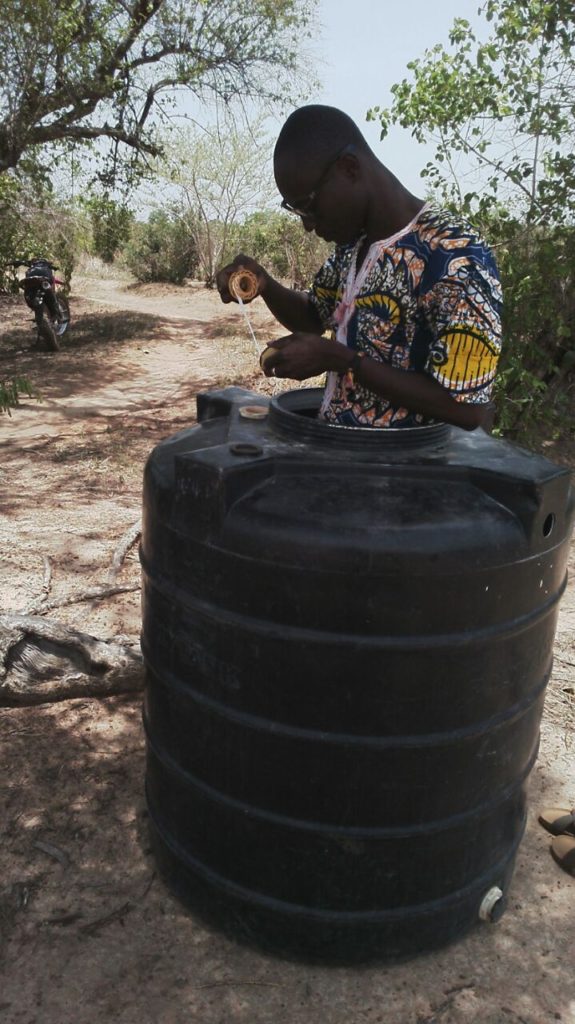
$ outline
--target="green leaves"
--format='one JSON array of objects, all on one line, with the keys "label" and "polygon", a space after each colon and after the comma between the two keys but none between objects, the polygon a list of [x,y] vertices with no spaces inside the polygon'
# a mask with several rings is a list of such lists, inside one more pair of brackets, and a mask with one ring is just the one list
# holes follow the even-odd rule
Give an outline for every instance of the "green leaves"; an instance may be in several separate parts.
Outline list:
[{"label": "green leaves", "polygon": [[[436,197],[479,223],[495,249],[504,287],[504,345],[497,390],[500,430],[529,439],[546,425],[551,431],[566,425],[566,379],[575,368],[573,340],[575,328],[575,24],[572,0],[485,0],[480,9],[491,28],[490,37],[480,43],[465,19],[455,19],[447,45],[437,44],[407,66],[411,76],[393,86],[389,108],[373,107],[367,118],[380,122],[382,138],[394,124],[408,129],[417,141],[433,144],[436,152],[420,173]],[[459,170],[461,157],[477,169],[470,188]]]},{"label": "green leaves", "polygon": [[166,210],[155,210],[150,216],[148,222],[134,225],[131,238],[123,253],[126,264],[139,282],[164,281],[179,284],[188,276],[192,276],[197,269],[198,259],[192,236],[193,216]]},{"label": "green leaves", "polygon": [[286,103],[298,93],[299,51],[317,0],[222,0],[107,0],[69,0],[65,5],[43,0],[3,0],[0,49],[0,171],[18,166],[31,147],[64,142],[89,143],[95,139],[108,139],[115,158],[119,147],[130,147],[138,156],[157,155],[156,125],[179,88],[187,88],[197,96],[212,94],[228,102],[237,96]]},{"label": "green leaves", "polygon": [[410,130],[417,141],[435,144],[437,176],[428,168],[426,177],[442,177],[442,191],[457,196],[461,191],[460,183],[454,179],[455,158],[461,153],[483,171],[482,182],[469,205],[471,211],[490,204],[484,188],[504,199],[531,223],[559,224],[568,222],[575,212],[572,171],[565,172],[575,148],[574,96],[575,92],[575,23],[571,1],[561,0],[545,3],[540,0],[487,0],[482,9],[486,19],[493,24],[491,37],[480,44],[465,19],[456,19],[449,36],[449,47],[438,44],[408,65],[412,76],[392,87],[392,105],[386,109],[375,107],[367,114],[370,120],[379,120],[383,138],[394,123]]},{"label": "green leaves", "polygon": [[315,274],[329,254],[330,247],[312,232],[305,232],[297,218],[279,211],[266,211],[252,214],[239,227],[235,236],[235,252],[240,251],[248,253],[268,268],[273,275],[280,278],[296,288],[308,288]]},{"label": "green leaves", "polygon": [[19,399],[23,396],[38,398],[38,396],[29,381],[23,377],[17,377],[11,380],[0,380],[0,413],[7,413],[10,417],[11,413],[11,409],[16,408],[20,403]]},{"label": "green leaves", "polygon": [[112,263],[117,252],[125,242],[129,239],[134,218],[133,214],[125,204],[117,201],[105,193],[92,196],[82,202],[90,218],[92,229],[92,244],[94,252],[105,262]]},{"label": "green leaves", "polygon": [[500,269],[504,293],[504,342],[500,373],[496,382],[496,399],[499,410],[499,429],[510,435],[534,442],[541,433],[569,429],[567,399],[567,379],[575,365],[572,353],[575,324],[575,296],[572,285],[575,278],[575,231],[574,227],[537,228],[500,217],[486,224],[485,229],[493,242]]}]

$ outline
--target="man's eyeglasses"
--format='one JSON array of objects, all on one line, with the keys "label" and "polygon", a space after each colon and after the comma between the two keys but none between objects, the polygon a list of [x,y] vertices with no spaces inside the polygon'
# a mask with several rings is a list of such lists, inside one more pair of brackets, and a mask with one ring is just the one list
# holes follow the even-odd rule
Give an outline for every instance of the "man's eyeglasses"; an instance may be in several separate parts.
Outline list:
[{"label": "man's eyeglasses", "polygon": [[287,211],[296,215],[304,218],[313,213],[314,206],[318,193],[323,186],[331,170],[341,156],[353,151],[354,147],[352,144],[348,144],[339,151],[329,163],[323,172],[314,189],[304,198],[296,203],[292,204],[285,199],[281,200],[281,207]]}]

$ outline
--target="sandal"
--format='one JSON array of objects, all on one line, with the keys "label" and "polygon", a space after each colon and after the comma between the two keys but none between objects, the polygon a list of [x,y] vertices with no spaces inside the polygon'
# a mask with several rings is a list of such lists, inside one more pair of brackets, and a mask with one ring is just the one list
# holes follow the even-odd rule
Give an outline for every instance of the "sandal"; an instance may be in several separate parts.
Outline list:
[{"label": "sandal", "polygon": [[538,818],[539,822],[551,833],[556,836],[564,834],[575,837],[575,807],[572,811],[562,808],[547,808],[541,812]]},{"label": "sandal", "polygon": [[559,866],[568,873],[575,877],[575,838],[564,835],[556,837],[552,842],[551,847],[551,852],[553,857]]}]

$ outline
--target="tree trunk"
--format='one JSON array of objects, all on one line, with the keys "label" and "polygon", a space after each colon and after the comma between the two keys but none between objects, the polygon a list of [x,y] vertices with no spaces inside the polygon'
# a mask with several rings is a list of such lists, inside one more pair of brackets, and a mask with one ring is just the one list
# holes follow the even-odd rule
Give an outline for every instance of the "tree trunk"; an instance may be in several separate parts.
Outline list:
[{"label": "tree trunk", "polygon": [[30,705],[79,697],[99,697],[126,692],[142,690],[143,685],[143,662],[139,650],[117,643],[103,641],[55,622],[46,620],[39,616],[0,614],[0,703],[6,705]]}]

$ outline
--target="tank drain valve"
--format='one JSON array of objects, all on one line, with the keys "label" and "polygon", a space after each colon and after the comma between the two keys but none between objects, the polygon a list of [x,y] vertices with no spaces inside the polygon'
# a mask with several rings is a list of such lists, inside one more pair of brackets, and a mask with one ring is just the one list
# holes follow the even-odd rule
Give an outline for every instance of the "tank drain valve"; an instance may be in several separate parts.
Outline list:
[{"label": "tank drain valve", "polygon": [[479,918],[483,921],[494,923],[498,921],[504,912],[506,903],[503,892],[499,887],[494,886],[488,890],[483,898],[479,908]]}]

